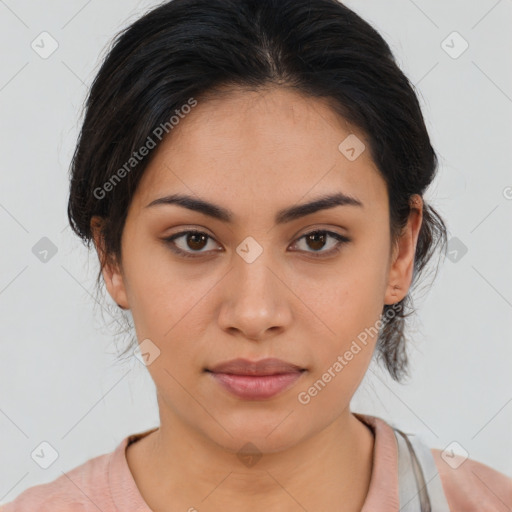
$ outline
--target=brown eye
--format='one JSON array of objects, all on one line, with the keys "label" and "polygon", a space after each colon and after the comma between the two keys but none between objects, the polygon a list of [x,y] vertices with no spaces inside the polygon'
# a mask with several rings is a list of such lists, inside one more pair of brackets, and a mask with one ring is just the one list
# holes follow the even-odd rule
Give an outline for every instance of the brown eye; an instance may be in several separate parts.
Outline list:
[{"label": "brown eye", "polygon": [[327,237],[325,232],[316,232],[309,234],[305,237],[307,245],[316,251],[322,249],[326,242]]},{"label": "brown eye", "polygon": [[207,235],[193,232],[188,234],[187,234],[185,238],[186,242],[191,249],[198,250],[203,249],[205,245],[206,240],[208,237]]},{"label": "brown eye", "polygon": [[[299,238],[295,245],[299,245],[299,242],[303,240],[305,241],[306,248],[312,249],[311,251],[305,250],[303,251],[315,257],[328,257],[340,251],[342,245],[351,241],[349,238],[334,232],[323,230],[317,230],[308,233]],[[322,251],[323,248],[330,245],[330,249]],[[334,240],[334,242],[329,243],[329,239]]]},{"label": "brown eye", "polygon": [[173,252],[185,257],[193,257],[200,256],[204,253],[211,252],[210,250],[204,250],[208,245],[209,240],[215,240],[206,233],[194,230],[188,230],[173,235],[163,240],[169,245],[169,246]]}]

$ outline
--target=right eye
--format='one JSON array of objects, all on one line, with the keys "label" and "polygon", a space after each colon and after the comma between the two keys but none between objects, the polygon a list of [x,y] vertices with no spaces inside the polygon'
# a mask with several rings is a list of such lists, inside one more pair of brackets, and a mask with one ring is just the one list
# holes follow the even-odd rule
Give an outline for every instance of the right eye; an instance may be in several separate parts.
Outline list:
[{"label": "right eye", "polygon": [[[202,253],[211,251],[202,251],[209,240],[214,240],[211,236],[204,232],[197,230],[187,230],[171,235],[173,236],[163,239],[169,246],[172,251],[181,256],[191,258],[200,257]],[[175,241],[183,239],[179,244]],[[189,252],[188,248],[195,249]]]}]

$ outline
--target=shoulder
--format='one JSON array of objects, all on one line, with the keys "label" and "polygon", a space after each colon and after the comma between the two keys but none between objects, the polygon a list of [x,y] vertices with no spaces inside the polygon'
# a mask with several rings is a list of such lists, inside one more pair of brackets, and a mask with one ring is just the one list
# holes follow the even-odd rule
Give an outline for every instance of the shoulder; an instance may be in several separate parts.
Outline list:
[{"label": "shoulder", "polygon": [[109,495],[108,482],[108,469],[110,460],[114,452],[97,456],[76,467],[70,471],[62,472],[62,475],[50,482],[33,486],[25,490],[12,501],[0,506],[0,512],[25,512],[37,510],[39,512],[88,512],[93,510],[97,512],[99,506],[103,510],[102,506]]},{"label": "shoulder", "polygon": [[448,503],[452,512],[504,512],[512,510],[512,478],[480,462],[457,455],[450,456],[451,464],[447,463],[442,456],[442,449],[430,448],[435,461],[446,497]]}]

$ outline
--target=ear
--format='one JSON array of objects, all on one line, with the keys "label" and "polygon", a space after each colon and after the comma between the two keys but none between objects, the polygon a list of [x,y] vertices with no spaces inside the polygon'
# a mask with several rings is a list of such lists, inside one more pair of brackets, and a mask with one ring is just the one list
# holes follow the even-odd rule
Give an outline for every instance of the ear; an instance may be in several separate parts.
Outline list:
[{"label": "ear", "polygon": [[386,289],[384,303],[388,305],[394,304],[402,300],[407,294],[412,281],[414,266],[414,260],[417,242],[423,218],[423,199],[417,194],[412,196],[410,201],[411,209],[407,223],[402,233],[396,242],[393,248],[393,252],[389,271],[388,284]]},{"label": "ear", "polygon": [[125,309],[129,309],[127,297],[121,266],[113,258],[106,254],[102,229],[104,221],[102,217],[94,216],[91,220],[91,229],[93,236],[94,242],[102,269],[103,278],[107,289],[110,295],[120,308]]}]

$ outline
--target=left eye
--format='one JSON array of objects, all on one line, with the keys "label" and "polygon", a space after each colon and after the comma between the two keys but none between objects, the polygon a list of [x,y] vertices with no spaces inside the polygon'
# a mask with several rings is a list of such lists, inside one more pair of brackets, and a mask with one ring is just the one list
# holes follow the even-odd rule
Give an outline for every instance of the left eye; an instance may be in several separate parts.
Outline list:
[{"label": "left eye", "polygon": [[[312,255],[315,257],[323,257],[326,255],[330,255],[339,251],[344,243],[348,243],[350,239],[344,236],[334,232],[322,230],[318,230],[307,233],[300,237],[294,245],[298,244],[298,242],[304,239],[305,243],[314,249]],[[328,238],[335,240],[331,245],[331,249],[323,251],[319,251],[326,246]]]},{"label": "left eye", "polygon": [[[292,244],[292,248],[298,245],[300,241],[304,240],[309,247],[315,249],[311,251],[304,250],[314,257],[322,257],[336,253],[340,250],[343,244],[350,242],[349,238],[334,232],[323,230],[316,230],[303,235]],[[193,230],[188,230],[173,235],[163,240],[170,245],[172,251],[184,257],[198,257],[201,253],[210,252],[203,250],[208,244],[208,240],[215,240],[211,236],[204,232]],[[335,242],[331,242],[331,249],[321,251],[328,243],[329,238]],[[176,240],[185,239],[184,243],[185,247],[180,247]],[[187,246],[194,250],[191,251],[187,250]]]}]

